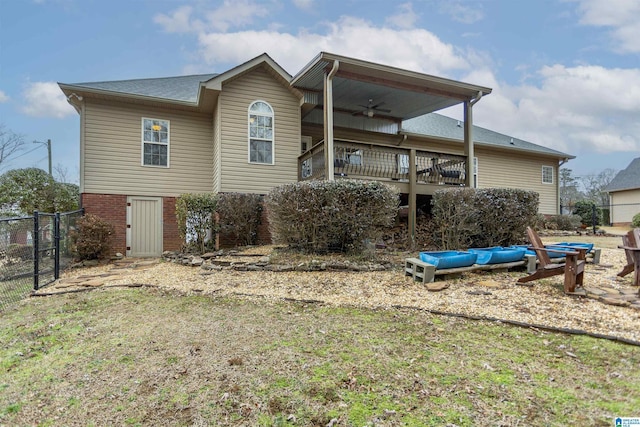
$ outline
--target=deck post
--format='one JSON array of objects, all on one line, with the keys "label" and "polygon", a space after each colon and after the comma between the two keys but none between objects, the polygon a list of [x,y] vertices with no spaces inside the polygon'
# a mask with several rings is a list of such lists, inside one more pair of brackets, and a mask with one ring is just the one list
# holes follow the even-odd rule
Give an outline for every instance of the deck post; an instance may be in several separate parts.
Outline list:
[{"label": "deck post", "polygon": [[417,182],[416,150],[411,148],[409,151],[409,193],[408,202],[409,206],[408,219],[408,225],[411,248],[415,248],[416,219],[417,203],[417,189],[416,191]]},{"label": "deck post", "polygon": [[464,101],[464,152],[466,157],[465,172],[465,186],[468,188],[475,188],[474,173],[474,155],[473,132],[473,127],[472,108],[473,104],[469,101]]},{"label": "deck post", "polygon": [[324,74],[324,89],[323,93],[324,97],[324,121],[325,159],[325,165],[326,179],[330,181],[334,181],[334,140],[333,117],[333,97],[332,84],[333,78],[338,70],[339,65],[339,61],[334,61],[332,69]]}]

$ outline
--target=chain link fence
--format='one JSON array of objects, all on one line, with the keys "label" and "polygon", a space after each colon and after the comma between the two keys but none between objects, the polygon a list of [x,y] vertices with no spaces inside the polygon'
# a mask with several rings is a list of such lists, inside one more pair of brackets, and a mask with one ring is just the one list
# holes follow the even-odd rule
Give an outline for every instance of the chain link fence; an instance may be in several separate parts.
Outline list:
[{"label": "chain link fence", "polygon": [[59,272],[72,262],[71,243],[71,236],[76,227],[76,222],[84,214],[83,210],[70,212],[51,214],[34,212],[33,216],[0,219],[0,310],[23,299],[33,291],[53,282],[59,277]]}]

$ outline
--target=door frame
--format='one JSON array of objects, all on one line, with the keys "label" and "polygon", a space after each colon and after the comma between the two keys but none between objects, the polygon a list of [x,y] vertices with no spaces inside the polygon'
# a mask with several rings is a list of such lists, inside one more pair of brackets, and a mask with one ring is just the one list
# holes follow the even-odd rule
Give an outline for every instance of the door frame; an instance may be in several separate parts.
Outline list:
[{"label": "door frame", "polygon": [[128,257],[132,256],[132,251],[131,247],[132,243],[132,218],[133,204],[135,200],[148,201],[157,201],[157,212],[158,220],[156,224],[156,232],[160,239],[160,252],[158,256],[162,254],[163,248],[163,197],[143,196],[127,196],[126,217],[126,256]]}]

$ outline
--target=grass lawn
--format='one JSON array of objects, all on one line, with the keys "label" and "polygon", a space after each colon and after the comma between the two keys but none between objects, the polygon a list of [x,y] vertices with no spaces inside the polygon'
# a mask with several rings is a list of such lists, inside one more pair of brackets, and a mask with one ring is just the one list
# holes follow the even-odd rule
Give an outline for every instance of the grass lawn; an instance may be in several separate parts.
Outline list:
[{"label": "grass lawn", "polygon": [[368,425],[443,426],[612,426],[615,416],[640,416],[640,348],[582,336],[563,335],[490,323],[435,316],[417,311],[388,310],[378,311],[286,302],[189,296],[146,289],[96,291],[30,299],[0,313],[0,425],[96,425],[161,425],[364,426]]}]

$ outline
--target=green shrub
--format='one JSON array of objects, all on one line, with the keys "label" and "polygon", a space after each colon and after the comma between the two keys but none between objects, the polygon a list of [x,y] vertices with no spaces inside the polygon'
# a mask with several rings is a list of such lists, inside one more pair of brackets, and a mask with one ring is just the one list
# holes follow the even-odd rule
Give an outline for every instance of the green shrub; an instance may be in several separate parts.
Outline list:
[{"label": "green shrub", "polygon": [[88,214],[77,220],[76,225],[78,229],[70,233],[71,239],[71,250],[79,260],[103,259],[110,256],[112,239],[115,230],[113,225],[98,216],[91,214]]},{"label": "green shrub", "polygon": [[578,201],[574,206],[573,214],[581,217],[582,224],[589,226],[593,225],[593,212],[595,207],[595,225],[602,225],[602,210],[596,206],[594,202],[588,201]]},{"label": "green shrub", "polygon": [[261,218],[263,209],[262,196],[255,194],[231,193],[223,193],[218,195],[218,199],[216,211],[219,215],[219,232],[230,237],[238,245],[250,245],[257,243],[258,232],[258,228],[261,222]]},{"label": "green shrub", "polygon": [[21,261],[33,260],[33,245],[22,244],[12,243],[14,244],[9,244],[6,250],[6,259],[17,259]]},{"label": "green shrub", "polygon": [[580,216],[576,215],[553,215],[545,218],[545,228],[552,230],[569,230],[573,231],[580,227],[582,220]]},{"label": "green shrub", "polygon": [[514,189],[479,189],[457,188],[436,191],[432,200],[433,207],[432,212],[435,224],[435,240],[438,246],[443,249],[456,249],[472,247],[506,246],[521,242],[527,226],[536,224],[539,199],[537,192]]},{"label": "green shrub", "polygon": [[367,241],[377,241],[381,236],[384,229],[392,224],[397,213],[399,199],[396,191],[383,183],[341,179],[336,181],[312,181],[287,184],[273,189],[266,198],[267,210],[271,233],[275,241],[311,252],[342,251],[360,251]]},{"label": "green shrub", "polygon": [[176,214],[179,234],[183,241],[186,249],[193,249],[204,253],[207,248],[208,237],[212,235],[217,231],[214,219],[214,215],[217,205],[217,195],[209,193],[199,194],[187,193],[180,196],[176,201]]},{"label": "green shrub", "polygon": [[637,214],[633,216],[631,224],[633,228],[640,228],[640,213],[637,213]]}]

